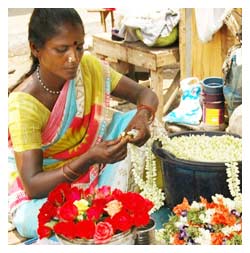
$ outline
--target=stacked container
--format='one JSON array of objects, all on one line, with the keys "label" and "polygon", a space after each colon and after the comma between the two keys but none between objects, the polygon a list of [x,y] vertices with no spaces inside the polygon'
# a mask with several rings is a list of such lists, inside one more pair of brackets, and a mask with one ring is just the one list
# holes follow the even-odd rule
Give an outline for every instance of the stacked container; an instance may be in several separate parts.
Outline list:
[{"label": "stacked container", "polygon": [[201,99],[203,107],[202,117],[203,125],[205,130],[224,130],[225,128],[224,119],[225,107],[224,100],[225,102],[223,91],[223,79],[219,77],[207,77],[209,78],[205,78],[202,82],[202,90]]}]

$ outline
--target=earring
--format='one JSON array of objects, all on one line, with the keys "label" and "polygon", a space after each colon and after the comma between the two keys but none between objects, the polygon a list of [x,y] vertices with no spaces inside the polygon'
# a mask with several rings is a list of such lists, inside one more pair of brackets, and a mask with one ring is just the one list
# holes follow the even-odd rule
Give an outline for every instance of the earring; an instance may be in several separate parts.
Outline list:
[{"label": "earring", "polygon": [[71,58],[73,57],[68,57],[68,62],[71,63],[73,59]]}]

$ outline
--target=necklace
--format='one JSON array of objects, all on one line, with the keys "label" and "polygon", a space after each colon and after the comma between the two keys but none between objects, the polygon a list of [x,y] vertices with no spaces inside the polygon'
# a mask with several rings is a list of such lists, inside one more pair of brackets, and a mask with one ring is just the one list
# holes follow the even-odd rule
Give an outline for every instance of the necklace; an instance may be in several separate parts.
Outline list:
[{"label": "necklace", "polygon": [[50,89],[42,82],[39,71],[39,66],[38,66],[36,71],[37,73],[37,77],[40,84],[46,91],[52,94],[56,94],[56,95],[60,94],[60,91],[55,91]]}]

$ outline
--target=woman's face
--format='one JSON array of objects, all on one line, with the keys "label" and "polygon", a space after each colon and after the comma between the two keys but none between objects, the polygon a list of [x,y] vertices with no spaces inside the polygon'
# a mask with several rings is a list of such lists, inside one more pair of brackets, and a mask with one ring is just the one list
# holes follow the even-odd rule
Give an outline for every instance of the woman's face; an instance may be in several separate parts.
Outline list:
[{"label": "woman's face", "polygon": [[44,47],[39,50],[38,55],[40,66],[44,74],[56,76],[64,80],[69,80],[75,78],[78,66],[80,62],[83,52],[84,36],[84,32],[80,24],[73,25],[68,23],[65,23],[58,28],[57,34],[45,43]]}]

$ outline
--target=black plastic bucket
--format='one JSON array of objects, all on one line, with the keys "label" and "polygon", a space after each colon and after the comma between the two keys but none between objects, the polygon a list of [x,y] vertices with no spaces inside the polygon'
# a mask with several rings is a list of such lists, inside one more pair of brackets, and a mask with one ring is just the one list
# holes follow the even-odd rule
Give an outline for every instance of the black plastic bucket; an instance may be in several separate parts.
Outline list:
[{"label": "black plastic bucket", "polygon": [[[217,193],[232,198],[228,188],[226,171],[226,167],[224,163],[200,162],[179,159],[161,147],[161,143],[159,141],[155,141],[152,146],[152,150],[155,155],[160,158],[164,185],[164,189],[166,194],[166,204],[171,208],[182,202],[183,198],[186,197],[190,203],[195,200],[199,201],[201,196],[211,201],[211,196]],[[189,131],[185,132],[182,132],[169,135],[170,138],[177,136],[201,135],[212,136],[220,136],[228,133],[217,131]],[[240,172],[239,176],[241,181],[242,162],[240,160],[238,164]],[[239,138],[241,137],[233,134],[229,134]]]}]

